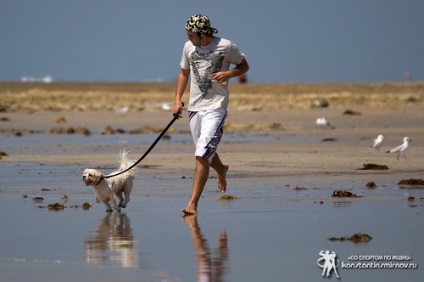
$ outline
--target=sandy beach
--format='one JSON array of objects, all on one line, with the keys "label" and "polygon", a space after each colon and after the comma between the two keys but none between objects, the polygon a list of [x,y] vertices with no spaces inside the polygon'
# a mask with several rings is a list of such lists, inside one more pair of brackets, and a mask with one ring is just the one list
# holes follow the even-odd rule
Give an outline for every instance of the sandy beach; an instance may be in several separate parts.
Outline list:
[{"label": "sandy beach", "polygon": [[[168,107],[173,97],[173,84],[44,84],[0,83],[0,151],[6,154],[1,157],[0,204],[0,220],[6,227],[0,238],[0,281],[7,281],[144,281],[282,281],[320,281],[323,269],[317,264],[322,250],[334,251],[338,258],[337,271],[343,281],[398,281],[406,278],[417,282],[423,275],[423,230],[424,185],[398,185],[404,179],[423,179],[424,157],[424,83],[393,84],[261,85],[232,85],[229,112],[224,136],[218,150],[224,163],[230,165],[227,194],[237,199],[220,201],[212,174],[200,203],[198,217],[182,219],[180,210],[189,198],[194,164],[193,147],[187,124],[187,113],[177,120],[164,138],[140,165],[129,206],[121,213],[106,214],[103,204],[96,203],[93,191],[83,185],[80,172],[88,166],[109,173],[116,168],[120,149],[127,148],[133,160],[140,157],[173,117]],[[350,236],[358,232],[368,234],[373,238],[369,242],[356,244],[349,241],[329,241],[330,237]],[[405,135],[413,139],[405,157],[385,152],[401,144]],[[387,269],[352,269],[352,263],[387,263]],[[380,152],[370,147],[379,133],[386,137]],[[346,190],[359,197],[336,198],[331,195],[337,190]],[[365,164],[385,165],[386,170],[363,170]],[[54,203],[64,204],[64,210],[50,211],[47,206]],[[326,117],[329,126],[316,126],[317,117]],[[410,269],[394,269],[400,263],[412,263]],[[85,201],[92,205],[88,211],[80,207]],[[40,203],[33,202],[35,197],[44,198]],[[334,269],[329,280],[337,279]],[[377,187],[367,188],[371,181]]]}]

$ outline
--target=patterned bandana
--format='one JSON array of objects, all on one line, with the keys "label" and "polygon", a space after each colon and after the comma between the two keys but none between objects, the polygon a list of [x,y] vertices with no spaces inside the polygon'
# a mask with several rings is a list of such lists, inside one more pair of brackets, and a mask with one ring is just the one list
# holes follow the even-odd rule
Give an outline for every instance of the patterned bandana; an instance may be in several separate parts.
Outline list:
[{"label": "patterned bandana", "polygon": [[210,36],[216,33],[218,33],[218,30],[210,26],[210,21],[209,19],[206,15],[196,14],[189,18],[185,26],[185,29],[194,33],[198,34],[202,33]]}]

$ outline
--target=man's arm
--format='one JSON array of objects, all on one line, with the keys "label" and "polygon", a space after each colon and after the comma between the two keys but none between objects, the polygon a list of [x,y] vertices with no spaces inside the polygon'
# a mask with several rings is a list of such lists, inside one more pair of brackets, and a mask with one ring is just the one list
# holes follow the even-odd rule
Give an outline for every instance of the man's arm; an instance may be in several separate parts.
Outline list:
[{"label": "man's arm", "polygon": [[214,73],[211,78],[219,83],[223,83],[227,81],[231,78],[233,77],[237,77],[245,73],[249,70],[249,66],[245,58],[244,60],[243,58],[242,62],[235,66],[234,68],[227,71],[220,72]]},{"label": "man's arm", "polygon": [[181,117],[182,117],[181,113],[183,108],[181,100],[187,86],[188,81],[190,73],[190,69],[180,69],[180,72],[177,79],[176,90],[174,100],[174,113],[178,113],[180,118]]}]

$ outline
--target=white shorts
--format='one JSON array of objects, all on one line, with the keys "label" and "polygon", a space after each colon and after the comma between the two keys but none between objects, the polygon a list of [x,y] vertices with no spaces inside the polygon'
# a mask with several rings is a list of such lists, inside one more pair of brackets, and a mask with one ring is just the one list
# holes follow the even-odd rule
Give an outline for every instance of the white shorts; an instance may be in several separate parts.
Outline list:
[{"label": "white shorts", "polygon": [[207,159],[210,163],[215,155],[216,150],[219,143],[223,134],[223,130],[225,119],[227,115],[227,111],[221,108],[219,109],[193,112],[189,112],[189,122],[192,135],[194,143],[196,147],[195,156],[200,157]]}]

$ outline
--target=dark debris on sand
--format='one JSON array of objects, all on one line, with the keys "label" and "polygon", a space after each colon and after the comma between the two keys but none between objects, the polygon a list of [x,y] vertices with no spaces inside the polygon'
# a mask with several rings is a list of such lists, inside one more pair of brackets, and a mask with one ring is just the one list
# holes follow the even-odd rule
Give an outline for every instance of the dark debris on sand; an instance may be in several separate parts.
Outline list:
[{"label": "dark debris on sand", "polygon": [[390,168],[386,165],[381,165],[372,163],[368,163],[363,165],[365,166],[362,168],[358,168],[358,170],[387,170]]},{"label": "dark debris on sand", "polygon": [[[79,206],[80,205],[75,205],[67,206],[63,204],[57,203],[53,203],[55,204],[49,204],[46,206],[38,206],[38,208],[47,208],[48,210],[57,211],[61,211],[65,209],[66,208],[70,208],[77,209],[81,207]],[[86,202],[81,205],[82,210],[89,210],[91,207],[92,206],[88,203]]]},{"label": "dark debris on sand", "polygon": [[343,111],[343,115],[361,115],[361,113],[359,112],[348,109],[347,110],[346,109],[344,113]]},{"label": "dark debris on sand", "polygon": [[238,199],[237,197],[230,195],[223,195],[218,199],[223,200],[233,200]]},{"label": "dark debris on sand", "polygon": [[[88,128],[82,127],[74,127],[70,126],[68,127],[57,127],[49,129],[38,130],[28,129],[18,129],[12,128],[4,129],[0,129],[0,134],[11,134],[17,136],[22,136],[25,134],[71,134],[69,135],[78,134],[88,136],[95,134],[105,135],[126,134],[138,134],[157,133],[163,130],[159,128],[153,128],[146,126],[145,127],[127,130],[120,128],[113,128],[110,126],[106,126],[106,127],[95,132],[90,131]],[[187,133],[187,130],[181,130],[173,128],[169,130],[169,132],[180,133]]]},{"label": "dark debris on sand", "polygon": [[372,181],[370,182],[369,182],[365,185],[367,188],[372,189],[376,188],[378,186]]},{"label": "dark debris on sand", "polygon": [[0,151],[0,159],[2,159],[2,157],[7,156],[7,153]]},{"label": "dark debris on sand", "polygon": [[296,186],[293,190],[296,191],[300,191],[307,190],[307,188],[303,187]]},{"label": "dark debris on sand", "polygon": [[371,163],[367,163],[362,166],[364,167],[357,170],[387,170],[389,169],[388,166],[384,165],[382,165]]},{"label": "dark debris on sand", "polygon": [[42,197],[33,197],[32,200],[37,203],[40,203],[44,201],[44,198]]},{"label": "dark debris on sand", "polygon": [[335,142],[339,140],[335,138],[334,138],[324,138],[320,141],[323,142]]},{"label": "dark debris on sand", "polygon": [[89,203],[85,202],[84,204],[83,202],[82,209],[84,210],[88,210],[92,207],[91,206]]},{"label": "dark debris on sand", "polygon": [[332,197],[343,198],[345,197],[350,198],[359,198],[363,196],[359,196],[347,190],[336,190],[334,191],[333,192]]},{"label": "dark debris on sand", "polygon": [[57,203],[53,203],[55,204],[50,204],[46,206],[39,206],[39,208],[48,208],[49,210],[53,210],[57,211],[65,209],[65,206],[63,204]]},{"label": "dark debris on sand", "polygon": [[398,184],[399,185],[424,185],[424,180],[422,179],[403,179],[405,180],[401,180]]},{"label": "dark debris on sand", "polygon": [[350,241],[354,243],[366,243],[368,242],[373,238],[367,234],[361,233],[356,233],[349,237],[332,237],[328,239],[331,241]]}]

